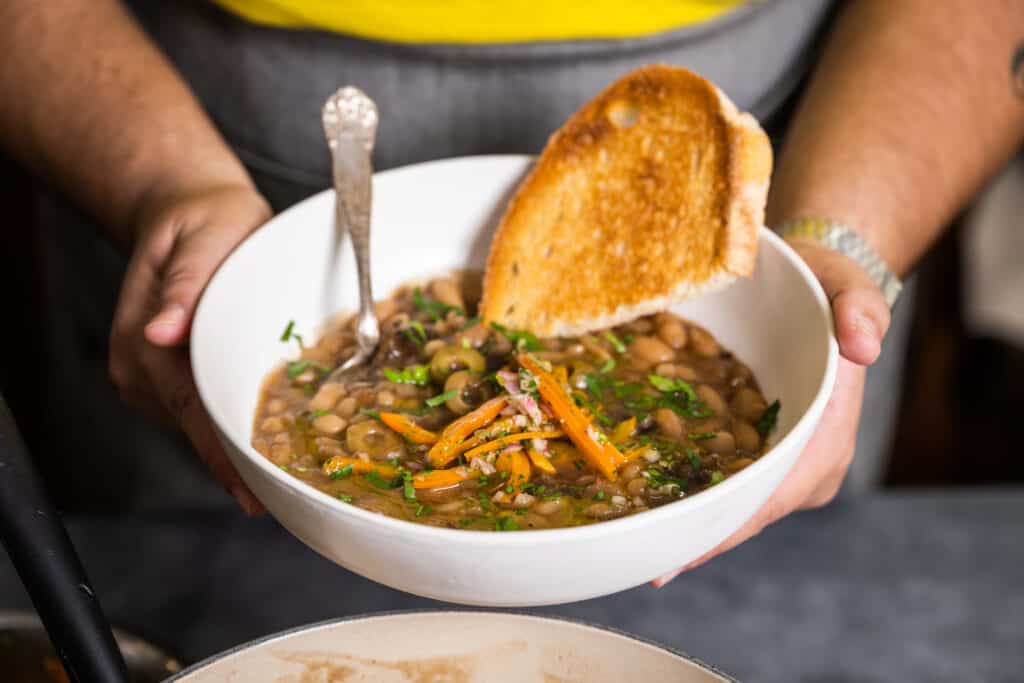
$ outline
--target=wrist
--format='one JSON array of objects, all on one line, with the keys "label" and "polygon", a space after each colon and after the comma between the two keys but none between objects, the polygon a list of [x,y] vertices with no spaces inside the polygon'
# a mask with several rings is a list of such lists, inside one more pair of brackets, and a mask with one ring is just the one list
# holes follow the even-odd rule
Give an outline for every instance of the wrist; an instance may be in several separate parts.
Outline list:
[{"label": "wrist", "polygon": [[845,257],[857,265],[877,288],[889,307],[894,304],[902,288],[902,283],[886,262],[869,241],[845,224],[828,218],[805,216],[784,221],[772,227],[777,233],[791,243],[807,245],[812,244],[818,247],[830,250]]},{"label": "wrist", "polygon": [[153,181],[140,191],[128,214],[124,231],[130,246],[137,242],[143,233],[162,223],[180,207],[195,206],[196,200],[208,196],[228,193],[238,196],[251,195],[253,202],[261,204],[264,208],[266,218],[270,218],[270,207],[243,170],[242,173],[207,174],[202,177],[179,177],[167,176]]}]

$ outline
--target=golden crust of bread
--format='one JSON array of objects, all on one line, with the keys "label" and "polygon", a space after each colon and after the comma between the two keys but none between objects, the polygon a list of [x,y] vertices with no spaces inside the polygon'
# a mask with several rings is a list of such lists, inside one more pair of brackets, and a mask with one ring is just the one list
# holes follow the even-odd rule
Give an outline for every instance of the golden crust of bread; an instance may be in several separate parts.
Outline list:
[{"label": "golden crust of bread", "polygon": [[574,335],[620,323],[661,310],[675,302],[721,286],[753,271],[773,158],[768,140],[753,116],[740,112],[712,83],[688,70],[655,64],[634,71],[613,84],[575,114],[554,135],[509,204],[493,240],[485,274],[481,312],[485,319],[546,336]]}]

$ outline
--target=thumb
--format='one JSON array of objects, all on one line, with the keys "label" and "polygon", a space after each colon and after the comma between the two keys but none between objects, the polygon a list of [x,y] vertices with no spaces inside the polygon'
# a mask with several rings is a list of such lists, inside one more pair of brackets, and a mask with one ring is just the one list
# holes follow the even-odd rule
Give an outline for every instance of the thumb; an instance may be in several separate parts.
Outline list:
[{"label": "thumb", "polygon": [[253,206],[238,207],[231,204],[218,208],[229,209],[221,220],[212,218],[200,225],[180,232],[162,274],[160,310],[145,326],[145,338],[156,346],[178,346],[186,341],[199,297],[216,270],[231,251],[267,217],[264,212],[266,205],[260,200]]},{"label": "thumb", "polygon": [[807,263],[818,278],[832,306],[835,329],[841,355],[850,361],[859,365],[869,365],[877,359],[881,350],[881,344],[890,323],[890,310],[879,288],[859,264],[844,255],[813,242],[796,238],[789,242]]}]

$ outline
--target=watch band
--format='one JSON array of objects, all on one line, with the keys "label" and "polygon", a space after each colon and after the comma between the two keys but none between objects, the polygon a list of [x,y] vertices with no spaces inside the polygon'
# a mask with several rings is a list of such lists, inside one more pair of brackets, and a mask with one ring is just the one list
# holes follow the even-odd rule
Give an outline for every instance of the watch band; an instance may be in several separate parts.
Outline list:
[{"label": "watch band", "polygon": [[825,219],[803,217],[785,221],[776,227],[775,231],[782,237],[798,236],[810,239],[838,252],[846,256],[861,266],[878,286],[891,309],[903,287],[901,282],[866,240],[843,224]]}]

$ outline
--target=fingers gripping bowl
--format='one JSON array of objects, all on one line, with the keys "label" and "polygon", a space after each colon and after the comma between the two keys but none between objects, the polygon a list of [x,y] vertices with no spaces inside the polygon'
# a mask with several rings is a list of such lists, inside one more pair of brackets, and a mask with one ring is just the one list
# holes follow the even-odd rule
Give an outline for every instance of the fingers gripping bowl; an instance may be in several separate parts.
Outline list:
[{"label": "fingers gripping bowl", "polygon": [[[312,340],[321,331],[320,324],[340,311],[354,311],[357,297],[354,263],[333,229],[333,195],[326,191],[290,209],[256,233],[227,259],[204,293],[193,325],[191,351],[197,386],[232,461],[252,491],[284,526],[316,551],[351,570],[398,589],[433,598],[472,605],[521,606],[570,602],[634,587],[697,558],[733,532],[763,504],[796,459],[818,421],[832,387],[837,359],[827,301],[812,274],[782,241],[763,229],[755,275],[726,289],[673,308],[673,312],[708,329],[753,370],[766,397],[778,398],[783,406],[766,455],[732,477],[697,495],[639,514],[587,526],[514,533],[435,528],[365,511],[319,491],[279,468],[251,446],[252,422],[265,372],[285,359],[280,340],[282,323],[295,319],[295,331]],[[388,293],[401,285],[458,270],[483,267],[495,219],[531,163],[527,156],[457,158],[383,172],[374,179],[373,254],[376,290]]]}]

